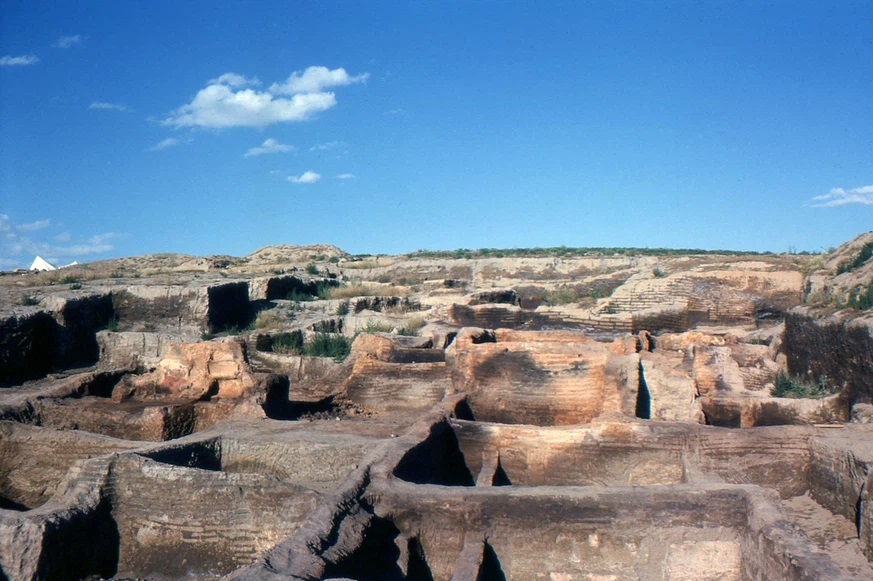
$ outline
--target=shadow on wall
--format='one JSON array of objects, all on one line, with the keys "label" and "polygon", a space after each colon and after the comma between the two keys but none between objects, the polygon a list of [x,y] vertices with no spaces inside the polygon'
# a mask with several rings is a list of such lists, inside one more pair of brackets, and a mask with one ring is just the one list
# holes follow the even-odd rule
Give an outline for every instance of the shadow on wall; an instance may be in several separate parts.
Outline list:
[{"label": "shadow on wall", "polygon": [[54,371],[94,365],[99,360],[99,346],[96,339],[96,333],[107,325],[113,315],[113,307],[109,294],[68,301],[56,316],[42,310],[20,317],[10,317],[0,322],[0,387],[20,384],[25,381],[40,378]]},{"label": "shadow on wall", "polygon": [[324,578],[351,578],[360,581],[433,581],[433,576],[427,562],[419,540],[415,537],[401,538],[401,532],[391,520],[371,515],[363,535],[362,541],[355,551],[336,563],[329,564],[324,573]]},{"label": "shadow on wall", "polygon": [[274,376],[266,389],[266,395],[262,407],[268,418],[276,420],[295,421],[308,414],[331,413],[338,409],[333,396],[329,396],[313,402],[307,402],[291,401],[290,396],[290,379],[286,376]]},{"label": "shadow on wall", "polygon": [[394,469],[393,475],[405,481],[417,484],[432,484],[450,486],[473,486],[475,482],[461,451],[456,434],[446,420],[432,426],[429,436],[423,441],[408,451]]}]

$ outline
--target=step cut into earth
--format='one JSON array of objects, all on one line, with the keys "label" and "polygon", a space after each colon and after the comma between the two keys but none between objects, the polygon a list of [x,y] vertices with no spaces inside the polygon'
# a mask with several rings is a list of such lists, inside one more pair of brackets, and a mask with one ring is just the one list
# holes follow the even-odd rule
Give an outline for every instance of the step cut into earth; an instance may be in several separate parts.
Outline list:
[{"label": "step cut into earth", "polygon": [[528,580],[856,580],[873,578],[873,237],[869,232],[824,255],[796,255],[578,249],[430,252],[399,256],[352,256],[330,245],[267,247],[246,257],[150,255],[0,277],[0,578],[15,581],[45,579],[187,579]]}]

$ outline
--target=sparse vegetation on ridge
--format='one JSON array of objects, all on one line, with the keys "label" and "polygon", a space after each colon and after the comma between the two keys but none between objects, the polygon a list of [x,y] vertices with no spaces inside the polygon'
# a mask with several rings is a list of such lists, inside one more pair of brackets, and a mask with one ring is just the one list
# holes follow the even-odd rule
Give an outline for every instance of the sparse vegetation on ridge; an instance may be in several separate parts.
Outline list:
[{"label": "sparse vegetation on ridge", "polygon": [[485,248],[472,250],[463,248],[454,250],[443,251],[437,250],[420,250],[404,255],[410,258],[448,258],[461,259],[484,258],[523,257],[580,257],[603,256],[665,256],[710,255],[741,256],[746,255],[773,256],[774,252],[688,249],[649,248],[589,247],[549,247],[547,248],[519,248],[503,249]]},{"label": "sparse vegetation on ridge", "polygon": [[873,257],[873,242],[868,242],[861,247],[860,252],[856,255],[854,259],[840,263],[837,268],[837,273],[841,274],[852,271],[860,267]]}]

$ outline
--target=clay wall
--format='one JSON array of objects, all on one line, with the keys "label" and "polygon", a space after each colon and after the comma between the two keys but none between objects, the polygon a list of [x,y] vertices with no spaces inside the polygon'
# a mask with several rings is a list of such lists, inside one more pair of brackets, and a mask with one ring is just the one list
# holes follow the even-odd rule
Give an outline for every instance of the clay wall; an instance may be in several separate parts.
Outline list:
[{"label": "clay wall", "polygon": [[126,456],[114,461],[109,484],[112,517],[117,525],[120,546],[118,574],[183,576],[191,574],[221,575],[246,564],[294,531],[306,514],[314,508],[317,493],[279,482],[274,478],[252,474],[233,474],[167,465],[140,457]]}]

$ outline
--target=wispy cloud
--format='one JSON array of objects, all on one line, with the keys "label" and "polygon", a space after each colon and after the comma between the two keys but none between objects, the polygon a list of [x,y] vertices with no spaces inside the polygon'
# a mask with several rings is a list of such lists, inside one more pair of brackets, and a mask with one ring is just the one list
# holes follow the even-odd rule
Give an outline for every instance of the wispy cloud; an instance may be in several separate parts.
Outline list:
[{"label": "wispy cloud", "polygon": [[250,148],[244,155],[244,157],[251,157],[255,156],[293,151],[294,147],[290,145],[282,144],[275,139],[269,138],[263,142],[261,146]]},{"label": "wispy cloud", "polygon": [[328,151],[342,147],[346,147],[346,143],[341,141],[331,141],[325,143],[317,144],[310,147],[309,151]]},{"label": "wispy cloud", "polygon": [[117,238],[122,235],[115,232],[109,232],[92,236],[88,239],[88,243],[92,245],[100,245],[104,244],[110,240]]},{"label": "wispy cloud", "polygon": [[365,73],[354,76],[349,75],[344,68],[331,70],[323,66],[310,66],[302,72],[295,72],[283,83],[274,83],[270,88],[270,92],[282,94],[317,93],[333,87],[366,82],[370,75]]},{"label": "wispy cloud", "polygon": [[207,86],[199,91],[191,102],[178,108],[162,121],[164,126],[217,128],[238,127],[264,127],[275,123],[304,121],[335,106],[337,102],[335,94],[321,89],[364,81],[368,74],[351,77],[342,69],[329,70],[324,67],[311,67],[302,73],[294,72],[287,81],[281,84],[274,83],[268,90],[261,91],[250,88],[259,82],[235,73],[226,73],[208,82]]},{"label": "wispy cloud", "polygon": [[56,42],[51,45],[55,48],[67,49],[79,44],[83,41],[83,37],[80,35],[71,35],[69,36],[63,36],[59,38]]},{"label": "wispy cloud", "polygon": [[167,148],[176,146],[184,142],[180,139],[174,138],[167,138],[147,149],[150,151],[159,151]]},{"label": "wispy cloud", "polygon": [[47,228],[52,222],[48,219],[44,219],[33,222],[19,225],[15,226],[15,229],[19,232],[35,232]]},{"label": "wispy cloud", "polygon": [[7,55],[0,58],[0,66],[8,67],[21,66],[25,66],[37,64],[41,60],[37,56],[30,54],[28,55],[13,56]]},{"label": "wispy cloud", "polygon": [[335,179],[342,180],[348,180],[353,179],[357,176],[351,173],[343,173],[335,176]]},{"label": "wispy cloud", "polygon": [[288,176],[287,179],[289,181],[296,184],[311,184],[316,182],[321,179],[321,175],[313,171],[307,171],[299,176]]},{"label": "wispy cloud", "polygon": [[89,105],[89,109],[96,110],[104,110],[127,111],[128,107],[124,105],[115,103],[95,101]]},{"label": "wispy cloud", "polygon": [[385,111],[384,114],[387,115],[402,115],[406,113],[406,110],[401,108],[396,108],[398,109],[393,109]]},{"label": "wispy cloud", "polygon": [[[115,247],[109,242],[120,235],[112,232],[94,235],[73,244],[65,244],[74,238],[68,231],[53,235],[52,231],[44,232],[52,226],[51,220],[44,219],[22,224],[15,223],[8,214],[0,214],[0,266],[7,268],[26,267],[38,255],[50,260],[67,262],[63,259],[76,258],[109,252]],[[53,239],[54,243],[48,241]]]},{"label": "wispy cloud", "polygon": [[809,205],[813,207],[834,207],[852,204],[873,205],[873,185],[868,185],[847,190],[840,187],[833,188],[826,194],[814,197],[809,200]]}]

